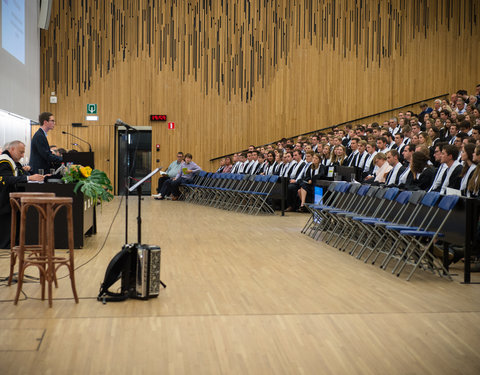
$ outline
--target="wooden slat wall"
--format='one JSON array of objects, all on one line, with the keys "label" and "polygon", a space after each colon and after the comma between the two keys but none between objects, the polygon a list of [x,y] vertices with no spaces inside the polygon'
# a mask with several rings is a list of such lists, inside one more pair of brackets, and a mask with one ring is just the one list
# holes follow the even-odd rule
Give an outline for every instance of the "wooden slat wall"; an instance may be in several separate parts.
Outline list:
[{"label": "wooden slat wall", "polygon": [[[63,129],[90,140],[96,152],[96,164],[113,176],[113,125],[117,117],[132,125],[153,125],[152,144],[161,143],[161,152],[153,152],[153,163],[158,158],[161,165],[167,165],[178,151],[191,152],[198,163],[206,169],[212,168],[208,159],[242,149],[251,144],[264,144],[286,136],[299,134],[462,88],[471,91],[480,80],[478,65],[480,58],[480,2],[472,0],[416,0],[364,1],[304,0],[210,1],[140,0],[124,1],[102,0],[77,1],[59,0],[53,3],[50,29],[41,33],[42,110],[49,110],[56,115],[58,125],[51,142],[68,148],[73,141],[60,133]],[[71,122],[85,122],[86,103],[98,103],[99,121],[84,129],[71,129]],[[148,114],[167,114],[169,121],[175,122],[176,130],[167,130],[167,123],[149,123]],[[58,104],[48,104],[51,91],[57,92]]]}]

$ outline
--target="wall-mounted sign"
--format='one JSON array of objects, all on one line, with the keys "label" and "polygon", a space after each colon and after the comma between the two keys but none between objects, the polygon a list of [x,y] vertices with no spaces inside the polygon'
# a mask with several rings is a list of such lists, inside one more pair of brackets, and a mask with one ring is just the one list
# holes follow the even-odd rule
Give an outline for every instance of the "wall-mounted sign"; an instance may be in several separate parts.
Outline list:
[{"label": "wall-mounted sign", "polygon": [[97,114],[97,104],[87,104],[87,113],[90,114]]},{"label": "wall-mounted sign", "polygon": [[168,125],[168,129],[175,129],[175,123],[173,122],[169,122]]}]

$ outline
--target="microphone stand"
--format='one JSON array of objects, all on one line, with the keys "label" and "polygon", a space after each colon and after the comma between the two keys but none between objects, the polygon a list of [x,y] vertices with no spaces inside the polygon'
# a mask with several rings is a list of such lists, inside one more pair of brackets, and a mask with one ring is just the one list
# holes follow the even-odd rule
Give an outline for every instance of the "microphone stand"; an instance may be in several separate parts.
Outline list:
[{"label": "microphone stand", "polygon": [[126,135],[127,145],[126,152],[125,175],[125,199],[126,203],[125,216],[125,244],[128,244],[128,206],[129,188],[130,178],[129,174],[130,168],[130,145],[129,128],[126,128]]},{"label": "microphone stand", "polygon": [[88,144],[89,148],[89,152],[92,152],[92,148],[90,143],[71,133],[64,131],[62,131],[62,134],[69,135],[87,144]]}]

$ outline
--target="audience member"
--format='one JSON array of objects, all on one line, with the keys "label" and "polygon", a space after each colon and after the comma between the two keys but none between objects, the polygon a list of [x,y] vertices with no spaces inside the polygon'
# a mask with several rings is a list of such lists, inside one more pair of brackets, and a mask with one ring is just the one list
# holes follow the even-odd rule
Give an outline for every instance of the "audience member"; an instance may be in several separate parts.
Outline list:
[{"label": "audience member", "polygon": [[399,153],[395,150],[389,150],[387,153],[387,160],[392,168],[385,179],[385,183],[387,186],[392,185],[398,185],[400,177],[406,169],[399,161]]},{"label": "audience member", "polygon": [[442,178],[441,185],[433,191],[438,191],[445,195],[447,188],[455,189],[459,190],[461,181],[460,174],[462,170],[462,166],[457,159],[459,154],[459,150],[455,146],[451,145],[444,145],[442,152],[442,164],[446,164],[447,168]]},{"label": "audience member", "polygon": [[313,202],[315,182],[320,179],[325,178],[326,174],[326,167],[321,165],[320,158],[318,154],[314,154],[312,158],[312,162],[310,166],[306,169],[304,176],[300,181],[300,189],[298,189],[298,195],[300,199],[300,206],[298,210],[300,212],[308,212],[305,206],[305,202]]},{"label": "audience member", "polygon": [[433,182],[435,177],[435,169],[428,165],[429,158],[422,152],[414,152],[412,155],[411,164],[409,169],[409,173],[406,180],[404,188],[407,190],[425,190],[429,189]]},{"label": "audience member", "polygon": [[177,175],[180,169],[181,164],[183,160],[184,155],[181,151],[177,153],[177,157],[176,160],[172,161],[169,166],[166,170],[164,174],[158,179],[157,194],[152,196],[155,199],[161,199],[161,196],[162,197],[160,193],[164,183],[169,179],[175,178]]},{"label": "audience member", "polygon": [[476,163],[474,161],[475,145],[471,144],[467,144],[463,146],[463,150],[461,154],[461,159],[463,166],[460,176],[461,180],[460,185],[460,190],[463,196],[467,194],[467,187],[470,179],[473,175],[473,173],[476,167]]},{"label": "audience member", "polygon": [[470,179],[469,180],[467,187],[467,196],[476,198],[480,196],[480,146],[476,146],[475,151],[472,158],[474,163],[476,163],[476,167]]},{"label": "audience member", "polygon": [[194,175],[202,169],[192,161],[193,157],[189,152],[185,156],[184,161],[182,161],[179,171],[175,178],[167,180],[163,185],[162,189],[160,193],[159,199],[163,199],[167,196],[171,194],[172,196],[172,200],[178,200],[180,193],[179,188],[182,183],[189,182],[193,179]]}]

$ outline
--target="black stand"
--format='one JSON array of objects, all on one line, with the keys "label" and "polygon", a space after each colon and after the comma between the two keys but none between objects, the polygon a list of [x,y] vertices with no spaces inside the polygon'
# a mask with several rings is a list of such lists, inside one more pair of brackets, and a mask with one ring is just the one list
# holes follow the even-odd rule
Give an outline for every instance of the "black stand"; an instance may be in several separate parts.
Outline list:
[{"label": "black stand", "polygon": [[[137,227],[137,243],[141,245],[141,227],[142,223],[141,212],[142,188],[143,183],[144,183],[153,176],[160,171],[162,167],[158,167],[160,168],[157,168],[139,181],[134,185],[131,188],[127,189],[127,198],[128,196],[128,192],[131,192],[137,189],[138,199],[138,206]],[[127,240],[128,237],[126,237],[126,244],[128,243]],[[128,227],[128,225],[126,229],[127,231]]]},{"label": "black stand", "polygon": [[126,128],[126,139],[127,143],[126,152],[125,175],[124,181],[125,185],[125,240],[125,244],[128,244],[128,199],[129,195],[130,177],[130,145],[129,128]]},{"label": "black stand", "polygon": [[[136,189],[137,189],[138,199],[138,206],[137,227],[137,241],[138,245],[142,245],[141,236],[141,227],[142,223],[141,212],[142,188],[143,183],[144,183],[153,176],[160,171],[162,167],[159,167],[143,178],[134,185],[129,189],[127,189],[127,195],[129,190],[131,192]],[[160,279],[159,282],[164,288],[166,288],[166,284],[164,284]]]}]

